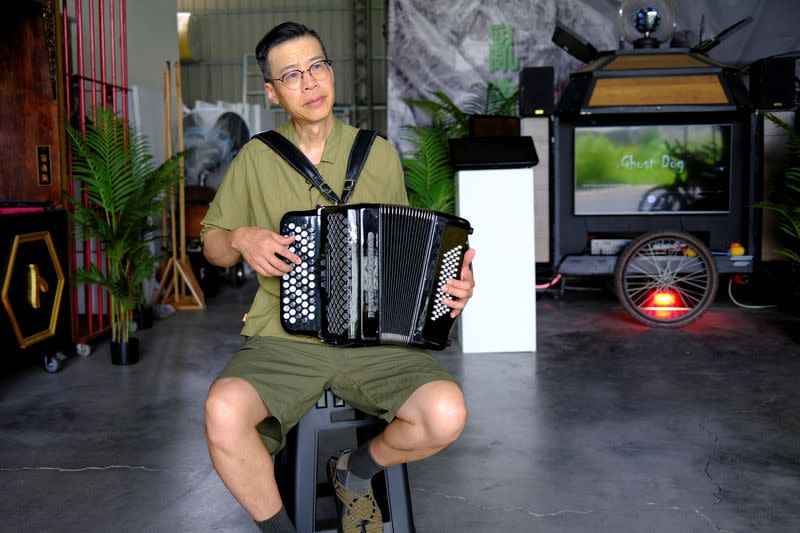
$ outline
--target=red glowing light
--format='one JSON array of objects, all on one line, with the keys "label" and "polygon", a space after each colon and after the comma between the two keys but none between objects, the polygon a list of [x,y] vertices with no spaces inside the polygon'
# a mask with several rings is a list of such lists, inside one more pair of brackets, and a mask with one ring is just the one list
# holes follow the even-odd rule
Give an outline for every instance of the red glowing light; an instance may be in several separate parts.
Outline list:
[{"label": "red glowing light", "polygon": [[640,307],[641,310],[657,320],[666,321],[677,319],[692,310],[685,303],[679,292],[673,289],[659,289],[651,292],[645,304]]},{"label": "red glowing light", "polygon": [[674,292],[668,291],[657,291],[653,296],[653,302],[654,306],[659,307],[674,307],[676,303],[676,296]]}]

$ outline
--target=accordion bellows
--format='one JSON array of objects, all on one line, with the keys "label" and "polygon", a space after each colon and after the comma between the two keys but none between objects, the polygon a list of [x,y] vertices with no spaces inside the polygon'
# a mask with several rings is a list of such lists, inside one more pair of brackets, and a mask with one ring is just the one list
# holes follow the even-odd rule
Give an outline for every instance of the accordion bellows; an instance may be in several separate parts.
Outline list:
[{"label": "accordion bellows", "polygon": [[454,321],[440,300],[446,296],[442,289],[447,280],[458,277],[468,245],[467,240],[472,231],[469,222],[464,219],[424,209],[382,204],[356,204],[324,207],[309,211],[288,212],[281,220],[281,234],[297,236],[290,250],[303,260],[282,278],[280,291],[282,327],[290,333],[317,336],[326,343],[342,345],[396,344],[441,349],[447,345],[450,330]]}]

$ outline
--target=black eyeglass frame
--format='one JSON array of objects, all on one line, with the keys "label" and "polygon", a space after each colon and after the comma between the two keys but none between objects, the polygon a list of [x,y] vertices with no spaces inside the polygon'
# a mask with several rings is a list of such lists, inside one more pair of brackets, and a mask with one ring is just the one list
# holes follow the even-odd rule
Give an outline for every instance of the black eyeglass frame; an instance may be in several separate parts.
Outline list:
[{"label": "black eyeglass frame", "polygon": [[268,81],[279,81],[286,84],[285,77],[295,72],[300,72],[300,81],[301,85],[304,78],[304,74],[307,72],[311,75],[313,79],[317,80],[316,79],[311,71],[312,68],[321,63],[325,63],[330,71],[332,67],[333,60],[327,58],[322,60],[316,61],[309,66],[309,68],[304,70],[296,69],[289,71],[277,78],[272,78]]}]

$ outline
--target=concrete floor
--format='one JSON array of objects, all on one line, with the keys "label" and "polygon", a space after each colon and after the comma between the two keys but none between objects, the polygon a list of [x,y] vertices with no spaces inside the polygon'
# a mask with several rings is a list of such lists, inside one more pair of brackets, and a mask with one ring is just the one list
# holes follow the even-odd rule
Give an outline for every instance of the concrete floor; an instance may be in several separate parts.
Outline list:
[{"label": "concrete floor", "polygon": [[[682,330],[650,330],[631,321],[613,299],[603,294],[568,293],[558,301],[547,295],[539,301],[539,351],[535,354],[461,355],[455,346],[435,356],[462,381],[471,414],[462,438],[438,456],[409,466],[414,514],[418,532],[781,532],[800,531],[800,319],[772,310],[750,311],[720,300],[698,323]],[[140,364],[127,367],[111,366],[108,344],[99,343],[89,358],[70,357],[61,373],[52,376],[35,367],[19,371],[0,380],[0,531],[136,532],[255,531],[253,524],[223,487],[210,465],[203,436],[202,405],[209,384],[239,344],[238,329],[255,285],[251,280],[241,290],[226,286],[205,312],[181,312],[138,334],[144,351]]]}]

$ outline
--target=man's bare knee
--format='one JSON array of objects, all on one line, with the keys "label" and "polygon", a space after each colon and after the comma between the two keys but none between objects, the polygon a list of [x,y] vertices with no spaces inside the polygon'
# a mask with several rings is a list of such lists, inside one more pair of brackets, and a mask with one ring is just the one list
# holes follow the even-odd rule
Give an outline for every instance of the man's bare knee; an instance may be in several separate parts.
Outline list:
[{"label": "man's bare knee", "polygon": [[465,427],[467,414],[466,406],[460,390],[454,392],[450,392],[442,395],[432,407],[431,418],[429,424],[434,442],[438,445],[443,446],[447,446],[456,440],[460,435]]},{"label": "man's bare knee", "polygon": [[214,382],[209,391],[205,404],[206,435],[210,445],[223,449],[227,447],[244,434],[253,430],[258,423],[270,415],[268,410],[255,390],[249,383],[240,378],[223,378]]},{"label": "man's bare knee", "polygon": [[419,398],[421,406],[421,422],[430,441],[431,445],[438,447],[444,447],[450,444],[458,438],[465,427],[467,412],[463,394],[458,386],[450,382],[443,381],[429,383],[420,389],[421,394]]}]

